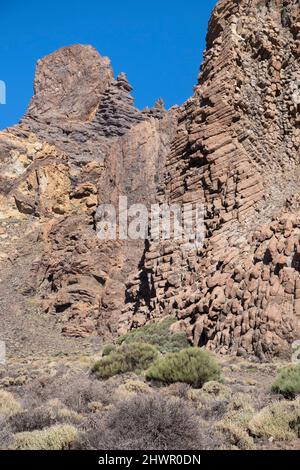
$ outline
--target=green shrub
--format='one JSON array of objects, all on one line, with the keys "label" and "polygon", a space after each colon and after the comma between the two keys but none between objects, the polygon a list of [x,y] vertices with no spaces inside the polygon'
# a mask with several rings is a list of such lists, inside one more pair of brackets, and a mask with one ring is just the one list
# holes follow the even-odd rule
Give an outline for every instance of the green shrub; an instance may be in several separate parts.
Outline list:
[{"label": "green shrub", "polygon": [[16,433],[15,440],[13,445],[13,449],[20,450],[68,450],[71,446],[72,442],[77,438],[78,432],[74,426],[68,425],[57,425],[46,429],[29,432]]},{"label": "green shrub", "polygon": [[281,393],[283,395],[287,398],[295,398],[296,394],[300,394],[300,364],[292,365],[293,366],[286,367],[280,370],[272,386],[272,390],[277,393]]},{"label": "green shrub", "polygon": [[148,368],[152,362],[156,360],[158,356],[158,351],[153,345],[142,343],[131,343],[129,344],[124,344],[115,351],[99,360],[93,367],[92,372],[100,379],[106,379],[112,376],[128,372],[134,372],[138,373]]},{"label": "green shrub", "polygon": [[28,410],[24,410],[12,416],[8,421],[10,428],[14,433],[29,432],[49,427],[56,424],[55,418],[52,414],[48,408],[39,408]]},{"label": "green shrub", "polygon": [[207,352],[199,348],[188,348],[176,353],[170,353],[155,362],[146,373],[146,377],[151,380],[157,380],[169,384],[177,382],[184,382],[198,388],[202,387],[204,383],[214,380],[220,380],[221,376],[220,367],[214,358]]},{"label": "green shrub", "polygon": [[253,438],[244,430],[236,424],[224,421],[219,421],[214,427],[218,434],[218,439],[223,445],[223,449],[238,450],[255,450],[255,446]]},{"label": "green shrub", "polygon": [[138,329],[133,330],[126,335],[119,338],[118,341],[120,345],[124,343],[129,344],[133,342],[142,342],[154,345],[163,353],[172,352],[177,352],[190,346],[189,345],[185,332],[177,332],[173,333],[170,329],[171,325],[176,322],[176,318],[172,316],[167,318],[160,322],[148,324]]},{"label": "green shrub", "polygon": [[75,449],[86,450],[164,450],[195,450],[209,448],[212,444],[194,410],[186,405],[182,400],[172,400],[155,393],[150,395],[138,394],[128,400],[121,401],[112,409],[110,413],[93,416],[87,425],[86,432],[81,434],[74,445]]}]

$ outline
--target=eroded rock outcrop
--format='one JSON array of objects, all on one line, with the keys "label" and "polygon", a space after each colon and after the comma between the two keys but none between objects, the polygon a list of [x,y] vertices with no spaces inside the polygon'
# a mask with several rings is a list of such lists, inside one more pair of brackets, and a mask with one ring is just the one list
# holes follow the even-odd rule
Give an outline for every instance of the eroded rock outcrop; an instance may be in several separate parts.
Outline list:
[{"label": "eroded rock outcrop", "polygon": [[[185,331],[192,342],[224,354],[252,355],[264,359],[275,355],[288,354],[292,341],[300,336],[300,213],[299,208],[300,78],[300,24],[298,0],[220,0],[210,19],[205,56],[194,95],[181,107],[166,111],[160,99],[153,108],[140,111],[134,107],[130,86],[124,73],[114,78],[109,59],[100,56],[92,47],[78,45],[64,48],[38,62],[35,81],[35,94],[20,124],[0,133],[0,244],[1,279],[0,293],[4,337],[10,328],[15,308],[32,310],[36,316],[54,318],[61,332],[68,337],[113,336],[176,312],[178,320],[174,327]],[[97,209],[101,203],[117,203],[119,194],[128,196],[129,202],[180,204],[182,208],[198,203],[204,208],[204,243],[198,247],[174,240],[120,241],[102,242],[97,236]],[[7,300],[16,290],[15,303]],[[14,334],[8,334],[13,348]]]},{"label": "eroded rock outcrop", "polygon": [[[138,265],[143,255],[144,242],[138,241],[128,246],[127,242],[115,241],[103,242],[96,236],[96,210],[100,203],[118,203],[119,194],[126,195],[130,201],[137,200],[146,204],[154,200],[157,182],[163,173],[164,163],[176,131],[177,111],[166,112],[160,102],[151,110],[140,111],[135,108],[130,94],[131,88],[124,73],[114,79],[109,60],[102,57],[91,47],[77,45],[60,50],[38,62],[35,83],[35,93],[28,110],[20,124],[2,133],[0,138],[1,156],[1,214],[3,273],[2,285],[4,290],[11,280],[5,276],[10,271],[7,266],[12,251],[18,259],[24,249],[29,252],[23,259],[24,272],[14,273],[22,279],[22,291],[26,299],[35,298],[38,306],[37,315],[54,314],[63,334],[70,337],[107,336],[116,334],[120,312],[125,303],[125,282]],[[15,241],[6,238],[17,224],[21,233],[15,233]],[[4,304],[2,310],[3,317],[13,315]]]},{"label": "eroded rock outcrop", "polygon": [[[285,208],[287,199],[298,191],[299,172],[299,68],[299,3],[291,1],[285,7],[281,1],[254,1],[236,2],[228,0],[219,2],[212,15],[207,40],[208,45],[195,94],[181,110],[176,138],[166,164],[165,180],[160,190],[160,200],[185,204],[195,202],[202,203],[205,209],[205,239],[202,249],[187,251],[184,245],[167,242],[152,243],[145,255],[144,278],[149,279],[148,294],[144,303],[145,315],[150,319],[176,311],[179,321],[176,327],[186,330],[191,341],[222,353],[258,356],[263,359],[287,351],[293,338],[299,335],[299,319],[297,286],[300,278],[297,260],[299,214],[297,204],[294,211]],[[134,323],[134,313],[140,316],[141,294],[137,278],[128,284],[129,295],[132,299],[131,311],[133,318],[125,312],[123,317]],[[282,19],[283,10],[289,18],[288,26]],[[272,256],[268,255],[270,249],[268,243],[272,244]],[[260,227],[269,222],[268,229]]]}]

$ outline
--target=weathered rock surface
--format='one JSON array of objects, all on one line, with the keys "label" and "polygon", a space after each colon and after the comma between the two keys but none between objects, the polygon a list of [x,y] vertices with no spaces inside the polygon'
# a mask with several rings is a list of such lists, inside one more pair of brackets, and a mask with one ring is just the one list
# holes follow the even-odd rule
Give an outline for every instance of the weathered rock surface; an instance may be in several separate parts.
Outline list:
[{"label": "weathered rock surface", "polygon": [[[143,305],[147,318],[156,318],[175,311],[179,320],[177,328],[184,329],[193,342],[222,353],[257,356],[262,358],[287,352],[290,344],[300,333],[298,292],[299,274],[298,252],[299,236],[299,206],[294,196],[299,190],[299,145],[300,141],[299,118],[299,39],[299,2],[289,1],[286,10],[290,19],[288,27],[282,22],[283,1],[234,1],[228,0],[219,2],[212,15],[207,38],[207,49],[194,96],[180,110],[178,130],[166,163],[165,179],[159,190],[159,200],[180,204],[202,203],[205,209],[205,239],[202,249],[188,251],[184,245],[167,242],[151,243],[145,255],[142,279],[149,279],[148,290],[143,303],[137,278],[128,284],[128,290],[132,300],[131,313],[139,314]],[[126,310],[124,317],[133,320]],[[294,205],[287,202],[293,196]]]},{"label": "weathered rock surface", "polygon": [[[194,95],[181,107],[165,111],[160,100],[151,110],[140,111],[134,107],[130,86],[124,73],[115,78],[108,58],[101,57],[92,47],[78,45],[64,48],[38,62],[35,81],[35,94],[24,117],[18,125],[0,133],[0,257],[1,271],[0,294],[1,335],[13,350],[29,328],[26,317],[42,322],[37,335],[44,338],[39,347],[47,348],[47,328],[57,329],[52,342],[62,334],[66,337],[86,338],[112,336],[175,312],[178,318],[175,328],[183,329],[192,341],[223,354],[254,355],[264,360],[274,355],[288,354],[293,340],[300,337],[300,212],[299,203],[300,83],[300,21],[298,0],[241,0],[220,0],[212,14],[207,37],[207,49]],[[137,203],[179,203],[183,207],[198,203],[203,205],[205,229],[203,246],[193,247],[173,240],[125,241],[102,241],[96,236],[97,209],[101,203],[117,203],[120,194]]]}]

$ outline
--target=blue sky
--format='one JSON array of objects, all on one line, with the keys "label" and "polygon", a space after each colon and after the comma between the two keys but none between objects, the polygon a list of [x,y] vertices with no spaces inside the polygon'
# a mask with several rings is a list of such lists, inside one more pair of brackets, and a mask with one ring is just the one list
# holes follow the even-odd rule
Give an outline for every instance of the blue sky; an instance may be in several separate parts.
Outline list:
[{"label": "blue sky", "polygon": [[33,80],[36,61],[46,55],[61,47],[77,43],[93,45],[102,54],[110,57],[115,74],[125,71],[130,82],[134,88],[133,93],[137,107],[152,106],[159,97],[163,98],[167,107],[184,102],[192,93],[204,50],[208,19],[217,0],[153,0],[149,1],[131,0],[84,0],[54,0],[50,2],[37,0],[2,0],[0,7],[0,79],[6,83],[6,105],[0,105],[0,130],[19,121],[25,111],[33,92]]}]

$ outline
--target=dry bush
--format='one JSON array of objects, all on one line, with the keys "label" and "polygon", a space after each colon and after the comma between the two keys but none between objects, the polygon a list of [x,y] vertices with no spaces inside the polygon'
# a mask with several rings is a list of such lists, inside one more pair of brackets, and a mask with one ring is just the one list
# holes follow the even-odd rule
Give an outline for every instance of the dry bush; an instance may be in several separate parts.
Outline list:
[{"label": "dry bush", "polygon": [[9,426],[13,433],[30,432],[36,430],[41,430],[46,427],[50,427],[50,426],[55,424],[55,420],[49,409],[45,408],[37,408],[27,411],[22,411],[16,414],[10,418],[8,422]]},{"label": "dry bush", "polygon": [[297,365],[292,365],[281,369],[278,374],[272,386],[272,390],[277,393],[283,394],[286,398],[295,398],[300,392],[300,364],[295,364]]},{"label": "dry bush", "polygon": [[221,379],[221,372],[220,367],[215,358],[206,351],[199,348],[188,348],[176,353],[170,353],[155,362],[149,369],[146,374],[146,377],[150,380],[154,380],[169,384],[179,382],[186,383],[197,388],[201,388],[206,382],[214,380],[217,381]]},{"label": "dry bush", "polygon": [[23,387],[23,397],[24,407],[28,409],[39,406],[43,406],[45,402],[55,399],[59,400],[67,407],[79,413],[84,413],[89,411],[89,403],[98,401],[109,405],[112,395],[113,386],[108,383],[102,383],[83,372],[79,373],[72,373],[69,372],[65,374],[59,372],[53,377],[42,377],[31,382]]},{"label": "dry bush", "polygon": [[117,398],[120,394],[121,397],[137,394],[146,394],[151,393],[151,389],[147,383],[143,382],[140,380],[133,380],[131,379],[122,384],[117,388],[116,392],[116,396]]},{"label": "dry bush", "polygon": [[[71,386],[75,378],[79,378],[79,374],[77,376],[71,372],[69,368],[65,366],[61,366],[56,372],[55,375],[50,375],[43,374],[25,384],[25,385],[18,390],[24,408],[28,409],[39,406],[43,406],[48,400],[59,398],[63,391],[68,388],[68,384]],[[85,375],[81,372],[80,377]]]},{"label": "dry bush", "polygon": [[251,420],[255,413],[255,411],[251,404],[249,403],[249,399],[248,395],[238,393],[232,396],[226,409],[226,412],[223,417],[223,422],[234,424],[242,429],[247,429],[249,421]]},{"label": "dry bush", "polygon": [[56,424],[80,424],[81,420],[82,419],[78,413],[67,408],[58,400],[52,400],[44,406],[22,411],[11,417],[8,421],[8,425],[13,433],[28,432],[39,430],[50,427]]},{"label": "dry bush", "polygon": [[248,424],[254,415],[255,412],[253,407],[249,403],[249,397],[240,393],[234,394],[233,396],[229,396],[229,390],[224,389],[221,393],[225,397],[223,404],[223,411],[220,415],[216,414],[214,417],[215,423],[213,427],[215,431],[215,439],[221,443],[218,445],[225,449],[233,449],[250,450],[255,448],[253,439],[248,432]]},{"label": "dry bush", "polygon": [[16,450],[68,450],[77,437],[78,433],[77,429],[73,426],[69,425],[56,425],[45,429],[15,434],[12,448]]},{"label": "dry bush", "polygon": [[6,417],[2,416],[2,418],[0,415],[0,450],[4,450],[8,448],[13,441],[13,435],[7,424],[7,422]]},{"label": "dry bush", "polygon": [[116,351],[116,345],[112,344],[108,344],[104,345],[102,352],[102,357],[108,356],[109,355],[113,352]]},{"label": "dry bush", "polygon": [[232,392],[231,390],[228,386],[216,381],[211,381],[204,384],[201,390],[201,394],[208,399],[222,399],[220,400],[230,399]]},{"label": "dry bush", "polygon": [[185,450],[209,448],[209,439],[201,429],[198,417],[195,412],[180,400],[170,399],[154,393],[146,396],[138,395],[120,404],[104,417],[94,416],[89,424],[89,430],[83,434],[74,447],[82,449],[117,450]]},{"label": "dry bush", "polygon": [[80,377],[73,382],[70,388],[66,387],[65,391],[60,396],[60,398],[66,406],[80,413],[88,412],[89,408],[89,404],[97,401],[102,402],[105,395],[106,391],[102,384],[98,381],[87,377]]},{"label": "dry bush", "polygon": [[287,401],[275,402],[263,409],[252,418],[249,423],[249,429],[252,434],[258,437],[267,438],[272,438],[276,440],[291,440],[300,437],[300,397],[293,401]]},{"label": "dry bush", "polygon": [[215,425],[215,438],[218,442],[219,448],[230,450],[254,450],[255,446],[253,438],[244,430],[237,425],[233,423],[221,421]]},{"label": "dry bush", "polygon": [[171,326],[177,321],[176,317],[170,316],[159,322],[153,323],[149,323],[137,329],[132,330],[124,336],[120,337],[118,341],[121,344],[127,344],[141,342],[154,345],[161,353],[173,352],[177,352],[190,346],[189,342],[185,333],[183,332],[171,332]]},{"label": "dry bush", "polygon": [[[65,407],[59,407],[59,408],[55,410],[56,416],[56,421],[59,423],[64,423],[76,425],[80,424],[82,420],[82,415],[73,410],[71,410]],[[90,409],[90,404],[88,406]]]},{"label": "dry bush", "polygon": [[183,400],[188,400],[189,394],[191,390],[193,390],[189,385],[185,383],[177,382],[178,383],[171,384],[168,386],[160,389],[160,393],[167,396],[175,397],[179,398]]}]

